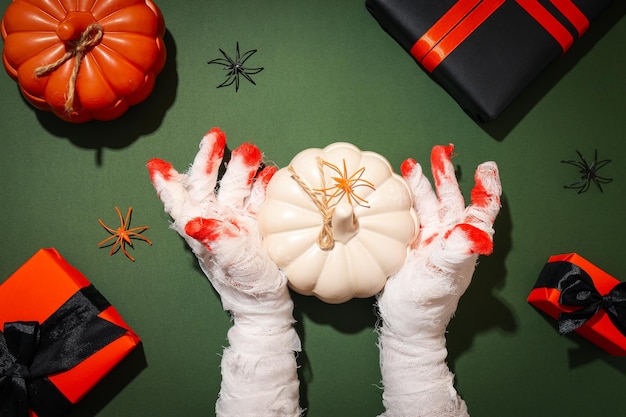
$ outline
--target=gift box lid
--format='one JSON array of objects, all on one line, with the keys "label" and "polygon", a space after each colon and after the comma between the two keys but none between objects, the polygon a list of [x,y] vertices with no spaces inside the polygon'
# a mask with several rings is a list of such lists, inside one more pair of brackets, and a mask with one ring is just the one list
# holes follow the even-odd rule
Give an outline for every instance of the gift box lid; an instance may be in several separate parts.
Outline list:
[{"label": "gift box lid", "polygon": [[589,24],[612,0],[440,0],[435,2],[423,0],[366,0],[366,6],[382,27],[406,50],[413,56],[427,73],[448,92],[473,119],[480,122],[486,122],[497,118],[512,101],[556,58],[566,52],[573,42],[585,32]]},{"label": "gift box lid", "polygon": [[[84,275],[71,265],[54,249],[41,249],[4,282],[0,286],[0,329],[4,353],[1,360],[13,361],[28,369],[28,379],[20,374],[9,374],[7,392],[24,392],[12,390],[20,386],[25,387],[31,415],[42,417],[58,417],[63,415],[89,391],[140,343],[140,339],[123,320],[117,310],[98,292]],[[0,396],[0,410],[15,398],[25,398]],[[26,348],[34,353],[23,358],[17,353]],[[35,338],[19,339],[15,336],[35,335]],[[19,400],[19,404],[24,405],[24,400]]]},{"label": "gift box lid", "polygon": [[[626,292],[626,284],[621,282],[600,268],[576,253],[571,253],[551,256],[540,273],[536,283],[527,298],[528,302],[551,317],[559,321],[559,328],[561,335],[574,331],[612,355],[619,356],[626,356],[626,302],[622,301]],[[563,298],[563,292],[569,292],[567,296]]]}]

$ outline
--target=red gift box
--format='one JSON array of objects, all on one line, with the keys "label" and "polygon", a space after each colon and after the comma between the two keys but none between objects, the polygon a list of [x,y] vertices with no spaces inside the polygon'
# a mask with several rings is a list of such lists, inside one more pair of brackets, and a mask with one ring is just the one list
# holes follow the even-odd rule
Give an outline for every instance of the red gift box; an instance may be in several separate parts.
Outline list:
[{"label": "red gift box", "polygon": [[559,330],[563,334],[573,330],[613,356],[626,356],[626,285],[577,254],[571,253],[561,255],[551,256],[542,270],[534,287],[527,298],[529,303],[559,321]]},{"label": "red gift box", "polygon": [[575,41],[584,34],[592,20],[612,1],[610,0],[366,0],[366,7],[379,23],[421,66],[426,72],[450,94],[469,115],[479,122],[485,122],[497,118],[522,90],[552,61],[566,52]]},{"label": "red gift box", "polygon": [[[0,415],[29,415],[33,417],[56,417],[64,415],[127,355],[140,343],[140,339],[123,320],[119,314],[80,272],[65,261],[55,249],[41,249],[0,286],[0,394]],[[23,414],[27,408],[29,414]]]}]

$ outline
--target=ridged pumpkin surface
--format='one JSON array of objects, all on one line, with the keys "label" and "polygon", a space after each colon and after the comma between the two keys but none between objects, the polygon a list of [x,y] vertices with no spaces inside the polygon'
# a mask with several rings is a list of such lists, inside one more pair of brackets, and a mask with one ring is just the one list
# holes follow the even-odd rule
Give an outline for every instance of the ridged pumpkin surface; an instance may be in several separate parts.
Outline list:
[{"label": "ridged pumpkin surface", "polygon": [[[34,106],[40,109],[54,112],[58,117],[71,122],[84,122],[92,119],[109,120],[119,117],[131,106],[145,100],[153,90],[156,77],[164,67],[166,54],[163,38],[165,26],[161,12],[151,0],[14,0],[7,9],[3,17],[0,28],[4,40],[3,63],[9,75],[17,81],[24,97]],[[58,66],[41,75],[37,71],[56,62]],[[81,36],[91,44],[81,43]],[[69,95],[73,102],[68,109]]]},{"label": "ridged pumpkin surface", "polygon": [[285,271],[292,289],[304,295],[314,295],[327,303],[341,303],[356,297],[361,298],[373,296],[383,288],[387,278],[401,267],[406,257],[410,243],[414,240],[418,229],[418,219],[412,205],[412,196],[406,181],[394,172],[386,159],[377,153],[361,150],[352,144],[339,142],[320,149],[315,148],[304,150],[294,157],[289,167],[280,169],[268,183],[266,199],[259,212],[259,226],[264,246],[275,263]]}]

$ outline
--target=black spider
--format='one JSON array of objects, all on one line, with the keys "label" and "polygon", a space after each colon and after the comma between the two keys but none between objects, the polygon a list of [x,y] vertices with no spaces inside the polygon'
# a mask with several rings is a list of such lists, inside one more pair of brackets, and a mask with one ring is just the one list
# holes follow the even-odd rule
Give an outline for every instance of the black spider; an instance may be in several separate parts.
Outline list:
[{"label": "black spider", "polygon": [[264,69],[263,67],[257,68],[247,68],[243,66],[245,63],[257,50],[250,50],[241,55],[240,54],[239,44],[237,41],[236,46],[236,56],[235,60],[231,59],[222,49],[218,49],[225,58],[219,58],[208,61],[208,64],[216,64],[223,65],[225,71],[228,71],[226,80],[216,88],[228,86],[235,83],[236,92],[238,91],[239,85],[239,76],[241,75],[254,85],[256,84],[249,75],[260,73]]},{"label": "black spider", "polygon": [[602,193],[603,191],[601,184],[606,184],[612,182],[613,178],[607,178],[599,176],[597,172],[612,160],[608,159],[598,161],[597,152],[597,148],[594,155],[594,159],[591,165],[589,165],[581,153],[577,149],[576,152],[579,156],[580,160],[563,160],[561,162],[573,165],[579,169],[579,173],[582,174],[579,180],[571,184],[563,186],[564,188],[573,189],[578,189],[578,194],[585,192],[588,190],[592,182],[596,184]]}]

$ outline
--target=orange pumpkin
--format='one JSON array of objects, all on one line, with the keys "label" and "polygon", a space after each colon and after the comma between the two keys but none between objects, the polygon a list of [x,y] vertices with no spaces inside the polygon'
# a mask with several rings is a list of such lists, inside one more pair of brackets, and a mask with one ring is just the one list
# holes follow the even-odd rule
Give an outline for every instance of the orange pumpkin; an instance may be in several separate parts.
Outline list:
[{"label": "orange pumpkin", "polygon": [[166,52],[163,40],[165,25],[161,12],[151,0],[14,0],[7,9],[1,23],[0,30],[4,40],[3,63],[9,75],[17,81],[24,97],[36,108],[51,111],[63,120],[79,123],[93,119],[102,120],[112,120],[122,115],[129,107],[146,99],[153,89],[156,77],[163,68],[166,58]]}]

